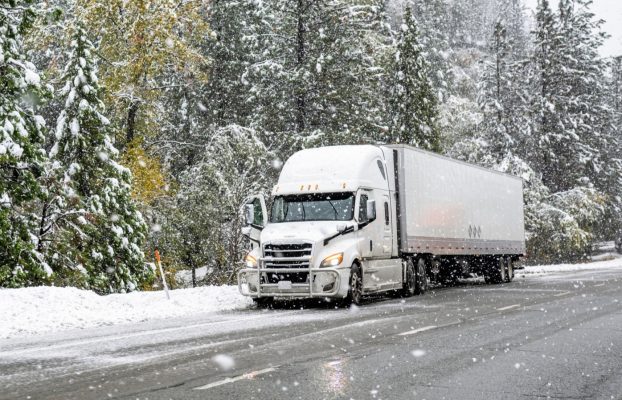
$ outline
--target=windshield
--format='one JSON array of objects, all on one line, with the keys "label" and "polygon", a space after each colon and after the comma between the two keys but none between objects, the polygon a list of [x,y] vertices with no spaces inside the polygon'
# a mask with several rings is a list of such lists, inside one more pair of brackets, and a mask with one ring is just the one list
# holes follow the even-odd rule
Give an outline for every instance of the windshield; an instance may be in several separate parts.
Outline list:
[{"label": "windshield", "polygon": [[353,219],[354,197],[353,193],[322,193],[318,194],[309,194],[299,195],[277,196],[273,202],[270,221],[274,223],[304,221],[347,221]]}]

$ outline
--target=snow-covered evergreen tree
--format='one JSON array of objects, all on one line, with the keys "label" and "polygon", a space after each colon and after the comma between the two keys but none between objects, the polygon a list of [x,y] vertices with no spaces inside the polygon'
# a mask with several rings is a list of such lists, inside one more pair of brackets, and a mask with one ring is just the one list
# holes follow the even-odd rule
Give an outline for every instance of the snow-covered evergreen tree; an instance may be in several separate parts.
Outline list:
[{"label": "snow-covered evergreen tree", "polygon": [[246,197],[252,193],[265,193],[274,180],[276,171],[272,166],[274,156],[267,148],[254,130],[235,125],[218,128],[209,135],[214,139],[205,149],[205,157],[180,176],[180,185],[175,201],[175,206],[164,225],[163,245],[165,250],[187,268],[195,269],[204,266],[209,267],[206,279],[208,284],[228,284],[234,282],[239,265],[238,261],[242,259],[246,241],[241,234],[241,229],[244,225],[243,214],[240,209]]},{"label": "snow-covered evergreen tree", "polygon": [[600,30],[603,21],[593,21],[593,15],[589,10],[590,1],[578,0],[564,0],[560,2],[557,17],[546,0],[539,0],[535,34],[536,46],[534,54],[535,82],[534,90],[537,94],[533,114],[537,118],[535,127],[542,156],[537,167],[542,171],[545,184],[554,191],[564,191],[580,185],[588,187],[604,167],[598,151],[603,145],[600,134],[608,113],[602,101],[604,66],[597,49],[602,45],[604,36]]},{"label": "snow-covered evergreen tree", "polygon": [[526,76],[524,63],[517,57],[505,26],[501,20],[495,24],[489,43],[490,56],[484,63],[483,73],[479,85],[478,102],[483,111],[484,118],[480,127],[480,131],[488,145],[491,156],[500,160],[509,153],[513,153],[522,157],[529,153],[530,139],[530,125],[527,117],[529,92],[531,88],[524,78]]},{"label": "snow-covered evergreen tree", "polygon": [[411,11],[409,7],[404,12],[404,17],[397,40],[395,59],[391,72],[392,76],[392,83],[390,95],[391,113],[390,129],[388,134],[387,141],[414,145],[421,148],[437,152],[441,152],[441,141],[438,123],[437,99],[428,76],[428,64],[424,57],[424,51],[419,41],[419,34]]},{"label": "snow-covered evergreen tree", "polygon": [[74,210],[75,220],[70,220],[67,229],[71,230],[62,240],[69,240],[68,246],[74,250],[68,254],[51,257],[70,257],[70,263],[86,275],[88,286],[99,292],[131,291],[136,288],[138,283],[147,277],[142,250],[146,229],[142,216],[137,210],[130,195],[131,172],[117,162],[118,152],[113,143],[108,119],[103,115],[104,111],[94,58],[95,50],[82,28],[78,26],[71,42],[71,54],[65,70],[66,83],[60,93],[66,104],[57,121],[54,145],[50,152],[50,157],[64,166],[64,180],[71,199],[66,205]]},{"label": "snow-covered evergreen tree", "polygon": [[384,51],[382,39],[383,22],[383,0],[364,1],[338,0],[317,1],[313,0],[270,0],[263,2],[264,18],[257,35],[270,39],[257,61],[249,67],[245,78],[249,83],[250,96],[247,100],[255,105],[253,127],[261,130],[275,133],[288,148],[295,148],[309,143],[317,144],[356,143],[368,141],[386,127],[382,111],[382,98],[378,95],[383,71],[378,60]]},{"label": "snow-covered evergreen tree", "polygon": [[520,57],[524,56],[529,46],[529,39],[527,29],[527,20],[525,14],[525,6],[523,0],[498,0],[496,23],[501,22],[505,29],[508,40],[511,44],[510,51],[514,57]]},{"label": "snow-covered evergreen tree", "polygon": [[43,119],[34,112],[35,103],[45,91],[41,84],[41,79],[34,65],[28,61],[22,46],[24,33],[30,28],[35,16],[29,1],[13,0],[0,0],[0,286],[9,287],[38,284],[46,280],[51,273],[41,261],[35,250],[36,224],[34,201],[38,199],[42,193],[37,179],[41,172],[45,154],[42,148],[44,123]]},{"label": "snow-covered evergreen tree", "polygon": [[252,0],[243,0],[234,2],[223,0],[215,0],[209,4],[207,21],[212,33],[205,43],[205,54],[209,56],[211,61],[208,70],[209,81],[204,89],[205,98],[203,101],[209,126],[224,126],[232,124],[245,125],[251,112],[254,104],[247,102],[248,94],[247,82],[244,76],[247,67],[256,61],[261,60],[258,53],[263,44],[267,39],[258,34],[263,22],[261,18],[267,12],[259,2]]},{"label": "snow-covered evergreen tree", "polygon": [[589,9],[591,2],[582,0],[561,0],[555,13],[547,0],[539,0],[536,18],[534,53],[531,60],[532,81],[533,150],[528,157],[532,166],[542,174],[542,180],[551,192],[540,212],[539,225],[536,230],[535,254],[549,254],[551,262],[565,258],[584,257],[589,251],[589,245],[595,237],[596,221],[603,219],[605,207],[608,201],[602,180],[605,165],[602,156],[607,145],[606,134],[612,116],[610,108],[604,103],[603,88],[604,64],[597,52],[604,38],[600,28],[602,21],[595,21]]},{"label": "snow-covered evergreen tree", "polygon": [[412,16],[415,21],[417,27],[420,35],[420,42],[423,48],[424,56],[430,66],[428,74],[440,103],[445,102],[452,88],[452,78],[451,64],[453,55],[453,51],[449,44],[449,30],[448,7],[444,0],[420,0],[412,2]]}]

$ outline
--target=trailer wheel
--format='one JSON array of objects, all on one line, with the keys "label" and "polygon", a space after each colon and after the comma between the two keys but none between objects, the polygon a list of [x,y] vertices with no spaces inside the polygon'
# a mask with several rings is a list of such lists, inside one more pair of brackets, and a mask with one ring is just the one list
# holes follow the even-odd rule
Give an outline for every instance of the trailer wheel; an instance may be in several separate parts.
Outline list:
[{"label": "trailer wheel", "polygon": [[494,284],[506,282],[506,263],[504,257],[499,257],[491,259],[487,266],[485,274],[485,282]]},{"label": "trailer wheel", "polygon": [[354,262],[351,267],[348,295],[344,300],[343,305],[346,306],[353,304],[358,306],[362,303],[363,291],[363,285],[362,278],[361,269],[359,265]]},{"label": "trailer wheel", "polygon": [[416,290],[416,273],[414,264],[411,258],[408,258],[406,265],[406,274],[405,279],[401,293],[403,297],[410,297],[414,295]]},{"label": "trailer wheel", "polygon": [[511,257],[508,257],[506,263],[507,267],[506,280],[508,283],[512,281],[514,277],[514,272],[513,261]]},{"label": "trailer wheel", "polygon": [[497,278],[498,283],[503,283],[507,282],[507,263],[505,258],[501,256],[498,260],[498,280]]},{"label": "trailer wheel", "polygon": [[426,292],[428,287],[428,283],[426,271],[426,266],[427,268],[426,262],[424,258],[420,258],[417,262],[416,275],[415,294],[420,295]]}]

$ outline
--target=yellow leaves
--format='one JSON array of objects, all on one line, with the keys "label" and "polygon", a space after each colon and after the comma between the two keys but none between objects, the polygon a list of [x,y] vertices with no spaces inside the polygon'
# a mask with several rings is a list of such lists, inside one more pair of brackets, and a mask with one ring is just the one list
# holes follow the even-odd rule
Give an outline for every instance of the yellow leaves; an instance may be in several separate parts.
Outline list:
[{"label": "yellow leaves", "polygon": [[[150,126],[158,125],[157,103],[168,86],[178,85],[182,82],[188,84],[189,79],[207,79],[204,72],[207,61],[200,52],[199,46],[204,37],[210,33],[204,17],[207,4],[206,0],[77,0],[77,18],[88,30],[90,35],[98,44],[98,55],[101,59],[99,75],[107,91],[106,102],[118,124],[125,127],[130,141],[136,129],[138,136],[148,135]],[[143,112],[137,112],[138,121],[128,117],[129,107],[139,107]]]},{"label": "yellow leaves", "polygon": [[138,138],[129,143],[121,161],[123,165],[130,169],[133,175],[133,184],[132,197],[144,204],[148,205],[158,198],[168,195],[169,186],[165,177],[161,163],[158,159],[147,154],[142,145],[142,140]]}]

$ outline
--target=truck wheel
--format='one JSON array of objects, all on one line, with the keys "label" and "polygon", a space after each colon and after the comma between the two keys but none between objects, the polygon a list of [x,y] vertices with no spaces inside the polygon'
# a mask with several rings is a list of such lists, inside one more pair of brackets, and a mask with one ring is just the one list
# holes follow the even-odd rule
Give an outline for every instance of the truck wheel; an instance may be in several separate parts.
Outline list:
[{"label": "truck wheel", "polygon": [[505,258],[501,256],[498,260],[498,277],[497,282],[499,283],[503,283],[507,282],[507,262]]},{"label": "truck wheel", "polygon": [[507,274],[506,273],[506,265],[505,261],[503,257],[495,258],[490,260],[485,271],[485,282],[494,284],[501,283],[505,282]]},{"label": "truck wheel", "polygon": [[254,298],[252,299],[255,304],[256,304],[258,308],[268,308],[272,306],[274,298],[272,297],[262,297],[258,298]]},{"label": "truck wheel", "polygon": [[513,262],[512,258],[507,258],[506,264],[507,266],[506,282],[508,282],[508,283],[512,281],[514,277],[514,273]]},{"label": "truck wheel", "polygon": [[426,262],[424,258],[419,258],[418,263],[417,261],[416,275],[415,290],[415,294],[420,295],[425,293],[428,287],[428,284],[426,270]]},{"label": "truck wheel", "polygon": [[348,294],[343,303],[345,307],[353,304],[357,306],[361,304],[363,295],[363,286],[361,269],[359,265],[353,262],[351,269]]},{"label": "truck wheel", "polygon": [[401,293],[403,297],[410,297],[415,294],[416,286],[416,274],[414,264],[411,258],[408,258],[406,265],[406,273],[405,279]]}]

